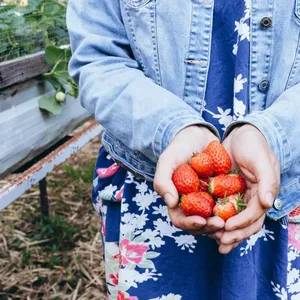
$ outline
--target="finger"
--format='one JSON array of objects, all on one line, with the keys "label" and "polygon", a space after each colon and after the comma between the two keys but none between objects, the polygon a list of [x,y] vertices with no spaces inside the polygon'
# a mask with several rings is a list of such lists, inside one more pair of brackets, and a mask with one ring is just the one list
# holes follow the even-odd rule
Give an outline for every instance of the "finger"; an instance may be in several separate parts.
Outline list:
[{"label": "finger", "polygon": [[265,214],[265,210],[261,205],[260,203],[257,195],[254,195],[250,200],[248,203],[247,208],[241,212],[239,214],[228,219],[225,225],[225,230],[227,231],[231,231],[244,228],[250,225],[258,220],[261,216]]},{"label": "finger", "polygon": [[172,176],[176,168],[172,160],[172,156],[162,154],[159,160],[157,165],[156,172],[154,180],[154,188],[157,193],[163,198],[167,205],[171,208],[175,208],[178,204],[179,196],[177,190],[172,181]]},{"label": "finger", "polygon": [[221,240],[222,237],[225,232],[225,230],[223,229],[221,229],[215,232],[210,234],[210,238],[211,237],[216,240],[219,241],[217,240]]},{"label": "finger", "polygon": [[190,231],[191,230],[200,230],[207,223],[205,219],[199,216],[188,216],[190,217],[185,216],[181,209],[177,207],[178,208],[169,208],[169,216],[174,226],[181,229]]},{"label": "finger", "polygon": [[228,245],[222,245],[224,244],[219,245],[219,251],[220,253],[225,255],[226,254],[227,254],[239,245],[239,243],[234,243],[236,244]]},{"label": "finger", "polygon": [[258,185],[258,193],[260,201],[262,205],[265,209],[269,209],[273,206],[274,199],[277,195],[279,190],[279,186],[277,178],[277,172],[276,172],[269,156],[262,153],[257,160],[254,167],[255,171],[255,175],[257,179]]},{"label": "finger", "polygon": [[192,230],[191,229],[190,234],[195,236],[203,234],[211,234],[225,227],[225,222],[220,218],[216,216],[215,216],[207,219],[206,220],[206,225],[199,230]]},{"label": "finger", "polygon": [[248,238],[254,234],[258,233],[262,228],[264,222],[265,216],[266,215],[263,215],[255,222],[249,226],[245,228],[232,231],[224,233],[221,238],[221,244],[225,245],[229,245],[234,244],[238,242],[238,243]]}]

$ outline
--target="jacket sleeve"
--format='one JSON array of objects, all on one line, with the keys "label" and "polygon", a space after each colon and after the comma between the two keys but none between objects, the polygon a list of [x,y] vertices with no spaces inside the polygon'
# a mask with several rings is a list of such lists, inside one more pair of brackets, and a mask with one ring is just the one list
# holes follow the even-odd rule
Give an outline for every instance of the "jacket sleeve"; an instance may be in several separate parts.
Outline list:
[{"label": "jacket sleeve", "polygon": [[230,125],[227,130],[225,137],[231,131],[234,126],[246,123],[251,124],[259,129],[268,141],[270,147],[276,156],[280,163],[281,173],[288,172],[292,164],[299,164],[300,162],[299,132],[300,126],[300,84],[297,84],[283,92],[273,103],[270,107],[263,111],[255,111],[245,117],[244,121],[238,121]]},{"label": "jacket sleeve", "polygon": [[136,60],[134,60],[122,20],[119,0],[70,0],[67,13],[67,23],[69,31],[73,55],[69,65],[69,73],[79,85],[81,103],[90,113],[94,114],[97,121],[102,124],[107,131],[131,149],[135,151],[139,151],[155,162],[177,133],[182,129],[193,124],[205,125],[218,136],[217,130],[210,124],[205,122],[198,112],[193,109],[181,99],[167,90],[156,84],[149,78],[145,76]]}]

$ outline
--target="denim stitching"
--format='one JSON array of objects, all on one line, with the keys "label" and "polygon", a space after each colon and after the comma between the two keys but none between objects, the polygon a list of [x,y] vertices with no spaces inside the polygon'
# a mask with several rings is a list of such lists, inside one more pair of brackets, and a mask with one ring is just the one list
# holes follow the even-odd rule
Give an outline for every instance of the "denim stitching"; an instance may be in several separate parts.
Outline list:
[{"label": "denim stitching", "polygon": [[288,80],[286,85],[285,90],[291,87],[292,85],[292,81],[297,70],[299,64],[300,58],[300,35],[299,33],[298,39],[297,50],[296,57],[293,63],[292,68],[289,75]]},{"label": "denim stitching", "polygon": [[153,0],[143,0],[145,1],[141,0],[123,0],[128,6],[133,8],[135,9],[139,9],[145,6],[150,2]]},{"label": "denim stitching", "polygon": [[157,83],[162,86],[160,70],[159,65],[159,60],[157,42],[157,35],[155,23],[156,23],[156,7],[154,4],[150,9],[151,31],[152,43],[154,55],[155,71],[157,79]]},{"label": "denim stitching", "polygon": [[142,60],[142,59],[139,48],[138,49],[137,44],[136,38],[135,36],[133,27],[132,22],[130,15],[130,13],[126,3],[125,3],[124,7],[125,9],[128,20],[128,21],[130,28],[130,29],[134,43],[134,46],[136,50],[137,54],[138,58],[137,56],[138,61],[140,64],[145,74],[147,73],[146,67],[145,66]]}]

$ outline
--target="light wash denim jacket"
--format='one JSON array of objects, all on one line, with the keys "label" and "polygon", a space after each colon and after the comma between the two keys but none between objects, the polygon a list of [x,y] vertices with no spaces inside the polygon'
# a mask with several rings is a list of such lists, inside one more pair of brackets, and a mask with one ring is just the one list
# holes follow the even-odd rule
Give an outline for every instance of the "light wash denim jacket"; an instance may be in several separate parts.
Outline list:
[{"label": "light wash denim jacket", "polygon": [[[149,180],[153,180],[157,159],[177,133],[186,126],[193,124],[205,125],[218,135],[215,128],[203,120],[201,116],[203,107],[210,55],[211,40],[212,34],[213,0],[70,0],[67,15],[67,21],[70,34],[73,56],[70,62],[70,73],[79,85],[82,105],[95,116],[97,121],[103,125],[106,131],[103,137],[104,146],[120,164]],[[252,0],[250,72],[250,113],[245,120],[258,128],[265,136],[280,162],[282,183],[279,198],[284,206],[279,210],[271,209],[267,214],[275,220],[287,214],[300,204],[300,0]]]}]

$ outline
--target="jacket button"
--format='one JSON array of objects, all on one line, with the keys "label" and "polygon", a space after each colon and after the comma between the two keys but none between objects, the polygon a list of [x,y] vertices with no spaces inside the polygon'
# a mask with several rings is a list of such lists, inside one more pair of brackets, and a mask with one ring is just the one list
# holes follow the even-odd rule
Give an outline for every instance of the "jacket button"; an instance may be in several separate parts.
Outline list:
[{"label": "jacket button", "polygon": [[258,85],[258,89],[262,92],[267,92],[269,88],[269,81],[266,79],[264,79],[260,81]]},{"label": "jacket button", "polygon": [[270,28],[272,25],[272,19],[269,17],[263,17],[260,22],[261,27],[264,29]]},{"label": "jacket button", "polygon": [[274,204],[274,208],[278,211],[280,211],[282,209],[283,205],[282,201],[281,200],[277,198],[276,200],[275,198]]}]

